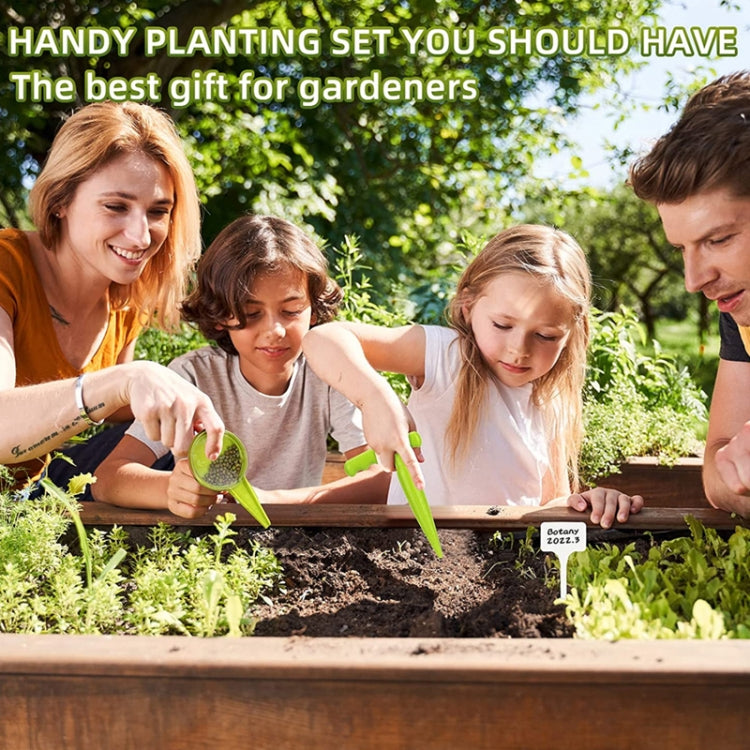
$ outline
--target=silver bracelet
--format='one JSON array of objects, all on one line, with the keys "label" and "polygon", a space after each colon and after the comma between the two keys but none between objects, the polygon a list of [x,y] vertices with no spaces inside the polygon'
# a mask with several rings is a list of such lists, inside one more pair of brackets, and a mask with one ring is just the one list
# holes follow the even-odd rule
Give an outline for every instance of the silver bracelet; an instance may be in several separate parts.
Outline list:
[{"label": "silver bracelet", "polygon": [[84,374],[80,374],[75,381],[75,398],[76,406],[78,409],[80,418],[91,426],[96,426],[101,425],[104,421],[104,419],[96,421],[91,418],[85,405],[83,399],[83,395],[82,391]]}]

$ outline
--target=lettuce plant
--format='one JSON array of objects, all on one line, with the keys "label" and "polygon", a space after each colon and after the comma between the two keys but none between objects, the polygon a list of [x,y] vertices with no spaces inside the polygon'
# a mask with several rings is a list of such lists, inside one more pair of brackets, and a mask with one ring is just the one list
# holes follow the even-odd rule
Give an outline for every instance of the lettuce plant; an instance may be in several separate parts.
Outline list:
[{"label": "lettuce plant", "polygon": [[687,517],[690,535],[651,544],[645,554],[637,551],[634,542],[621,548],[611,544],[592,546],[572,556],[567,576],[571,591],[564,601],[567,613],[575,626],[577,637],[613,640],[624,638],[750,638],[750,529],[739,525],[727,538],[714,529],[706,527],[694,518]]}]

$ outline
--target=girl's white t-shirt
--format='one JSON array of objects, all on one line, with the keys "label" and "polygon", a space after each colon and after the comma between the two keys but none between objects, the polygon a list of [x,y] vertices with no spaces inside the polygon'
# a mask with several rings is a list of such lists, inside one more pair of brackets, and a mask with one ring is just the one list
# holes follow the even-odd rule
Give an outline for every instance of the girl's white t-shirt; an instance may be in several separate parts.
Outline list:
[{"label": "girl's white t-shirt", "polygon": [[[452,469],[446,456],[444,438],[455,396],[455,383],[460,367],[460,350],[456,332],[451,329],[437,326],[425,326],[425,379],[420,389],[413,388],[407,405],[422,438],[422,449],[425,459],[421,466],[425,479],[425,492],[430,505],[539,505],[542,497],[542,480],[549,467],[548,449],[541,413],[531,400],[532,384],[512,389],[494,381],[489,384],[485,406],[464,462]],[[395,473],[391,479],[388,503],[402,504],[407,502]]]}]

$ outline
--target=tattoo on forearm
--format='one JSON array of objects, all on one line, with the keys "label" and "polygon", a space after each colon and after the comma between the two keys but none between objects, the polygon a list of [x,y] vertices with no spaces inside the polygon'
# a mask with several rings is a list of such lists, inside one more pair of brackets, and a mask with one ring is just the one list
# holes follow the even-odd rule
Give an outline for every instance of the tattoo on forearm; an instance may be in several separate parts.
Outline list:
[{"label": "tattoo on forearm", "polygon": [[[23,448],[19,445],[14,446],[11,451],[14,457],[19,458],[33,451],[47,443],[79,427],[83,420],[78,415],[69,423],[64,425],[59,429],[53,431],[25,448]],[[105,405],[103,403],[93,408],[99,408]]]}]

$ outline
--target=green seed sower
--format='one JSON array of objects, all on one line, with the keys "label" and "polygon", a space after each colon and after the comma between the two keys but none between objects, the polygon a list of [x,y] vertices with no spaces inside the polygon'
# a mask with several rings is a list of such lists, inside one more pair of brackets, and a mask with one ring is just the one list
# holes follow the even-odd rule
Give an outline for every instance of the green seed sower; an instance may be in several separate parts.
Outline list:
[{"label": "green seed sower", "polygon": [[219,492],[227,491],[265,528],[270,527],[270,521],[246,475],[248,461],[246,451],[240,439],[230,431],[225,431],[220,455],[213,462],[205,454],[206,433],[202,432],[195,436],[191,444],[188,455],[191,469],[198,482],[209,489]]},{"label": "green seed sower", "polygon": [[[421,528],[431,545],[437,557],[442,558],[443,554],[432,513],[424,491],[416,488],[405,464],[399,455],[395,454],[394,460],[397,476],[411,509]],[[357,472],[366,469],[378,460],[373,449],[369,449],[345,462],[344,469],[349,476],[354,476]],[[411,431],[408,436],[412,447],[421,447],[421,437],[417,432]]]}]

